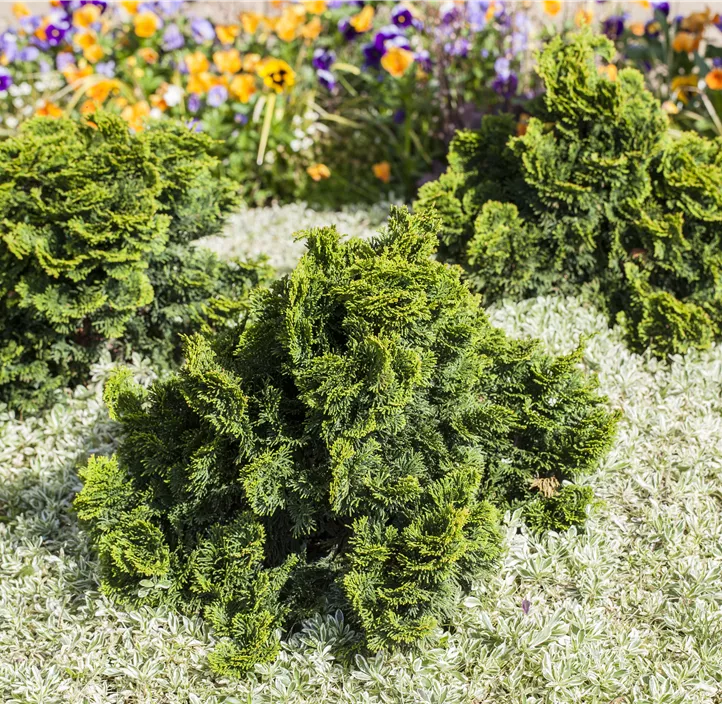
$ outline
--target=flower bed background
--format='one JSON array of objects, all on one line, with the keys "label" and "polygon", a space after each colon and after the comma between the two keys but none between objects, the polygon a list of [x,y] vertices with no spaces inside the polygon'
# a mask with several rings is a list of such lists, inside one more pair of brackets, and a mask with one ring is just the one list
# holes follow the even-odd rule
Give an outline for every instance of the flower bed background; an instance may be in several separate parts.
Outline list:
[{"label": "flower bed background", "polygon": [[189,14],[193,3],[124,1],[111,5],[101,0],[58,0],[50,13],[33,15],[21,2],[14,6],[17,21],[0,36],[0,102],[3,130],[7,133],[32,114],[91,114],[100,106],[119,112],[133,129],[141,129],[149,120],[179,118],[217,138],[222,171],[238,182],[248,203],[302,199],[333,206],[347,202],[373,202],[383,194],[409,200],[420,183],[443,170],[447,145],[456,128],[478,126],[482,114],[510,110],[524,125],[524,102],[537,96],[540,85],[532,69],[534,49],[552,34],[590,23],[616,41],[615,66],[634,65],[644,70],[648,84],[680,128],[722,134],[722,50],[719,45],[719,17],[709,10],[674,17],[667,2],[642,3],[648,21],[634,21],[615,4],[580,6],[550,0],[529,6],[514,2],[420,3],[340,2],[314,0],[292,3],[273,2],[268,16],[249,10],[225,24]]}]

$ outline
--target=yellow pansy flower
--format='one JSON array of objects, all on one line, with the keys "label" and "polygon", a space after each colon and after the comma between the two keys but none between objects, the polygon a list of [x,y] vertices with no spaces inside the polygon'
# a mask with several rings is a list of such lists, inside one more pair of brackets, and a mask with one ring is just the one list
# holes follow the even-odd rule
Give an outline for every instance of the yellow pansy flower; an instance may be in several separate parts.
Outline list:
[{"label": "yellow pansy flower", "polygon": [[73,23],[76,27],[87,28],[99,19],[101,12],[100,6],[92,5],[85,5],[73,13],[72,19]]},{"label": "yellow pansy flower", "polygon": [[86,116],[92,115],[99,110],[101,106],[94,100],[90,99],[84,101],[80,108],[81,115]]},{"label": "yellow pansy flower", "polygon": [[322,30],[322,24],[320,18],[316,16],[312,20],[302,27],[300,33],[305,39],[314,40],[319,36]]},{"label": "yellow pansy flower", "polygon": [[124,108],[121,113],[121,117],[127,122],[130,128],[137,132],[143,130],[145,119],[150,113],[150,107],[147,101],[142,100],[133,105],[129,105]]},{"label": "yellow pansy flower", "polygon": [[75,35],[72,41],[79,47],[84,49],[91,46],[96,44],[97,40],[96,35],[92,32],[83,32]]},{"label": "yellow pansy flower", "polygon": [[73,65],[66,66],[62,71],[62,73],[68,84],[73,84],[94,73],[92,67],[87,65],[80,67]]},{"label": "yellow pansy flower", "polygon": [[672,44],[673,50],[679,53],[691,53],[698,50],[701,42],[701,36],[691,32],[681,31],[675,35]]},{"label": "yellow pansy flower", "polygon": [[542,6],[544,12],[548,15],[552,17],[556,16],[560,12],[562,8],[562,4],[561,0],[543,0]]},{"label": "yellow pansy flower", "polygon": [[60,107],[53,103],[49,101],[43,101],[37,109],[36,108],[35,115],[40,116],[55,118],[61,117],[64,113]]},{"label": "yellow pansy flower", "polygon": [[136,14],[138,9],[139,4],[139,0],[121,0],[120,4],[123,9],[127,12],[132,15]]},{"label": "yellow pansy flower", "polygon": [[190,74],[197,74],[208,71],[210,65],[207,57],[201,51],[196,51],[185,56],[185,64]]},{"label": "yellow pansy flower", "polygon": [[385,183],[389,183],[391,176],[391,170],[389,162],[385,161],[372,165],[372,170],[376,178],[380,180]]},{"label": "yellow pansy flower", "polygon": [[153,36],[157,30],[159,25],[158,18],[153,12],[145,11],[134,16],[134,31],[137,36],[143,38],[148,38]]},{"label": "yellow pansy flower", "polygon": [[216,34],[219,40],[223,44],[232,44],[239,33],[240,29],[237,25],[220,25],[216,27]]},{"label": "yellow pansy flower", "polygon": [[593,20],[593,12],[590,10],[584,8],[580,8],[575,15],[575,26],[580,27],[591,25]]},{"label": "yellow pansy flower", "polygon": [[358,14],[351,17],[349,21],[350,25],[359,33],[366,32],[372,28],[375,13],[374,8],[370,5],[366,5]]},{"label": "yellow pansy flower", "polygon": [[242,103],[248,103],[251,97],[256,91],[256,81],[253,75],[246,73],[242,73],[235,76],[231,81],[229,87],[229,92]]},{"label": "yellow pansy flower", "polygon": [[258,28],[261,19],[261,15],[255,12],[245,12],[240,15],[241,24],[245,33],[254,34]]},{"label": "yellow pansy flower", "polygon": [[414,55],[412,52],[402,48],[393,46],[387,51],[381,59],[381,66],[393,76],[399,78],[404,75],[414,61]]},{"label": "yellow pansy flower", "polygon": [[104,52],[102,48],[97,43],[89,46],[83,49],[83,55],[87,61],[91,63],[95,63],[100,60],[104,56]]},{"label": "yellow pansy flower", "polygon": [[697,88],[700,80],[698,74],[689,74],[691,75],[677,76],[671,80],[671,87],[673,94],[677,94],[676,97],[684,103],[688,103],[690,90],[692,88]]},{"label": "yellow pansy flower", "polygon": [[190,93],[206,93],[213,85],[213,75],[205,71],[203,72],[193,74],[189,77],[187,85],[187,91]]},{"label": "yellow pansy flower", "polygon": [[243,58],[243,70],[250,73],[253,73],[257,71],[257,68],[261,61],[261,55],[253,53],[248,53]]},{"label": "yellow pansy flower", "polygon": [[281,40],[288,42],[293,40],[296,36],[297,31],[303,23],[303,21],[292,7],[286,7],[274,28],[277,35]]},{"label": "yellow pansy flower", "polygon": [[269,58],[262,61],[257,68],[257,72],[267,87],[271,88],[277,93],[281,93],[295,84],[295,73],[288,63],[280,59]]},{"label": "yellow pansy flower", "polygon": [[240,54],[237,49],[231,49],[224,51],[216,51],[213,55],[213,61],[217,69],[221,72],[234,74],[241,70],[242,66],[242,62]]},{"label": "yellow pansy flower", "polygon": [[604,76],[613,82],[617,80],[618,70],[614,64],[610,64],[605,66],[599,66],[598,71],[600,75]]},{"label": "yellow pansy flower", "polygon": [[303,0],[303,4],[306,11],[310,14],[320,15],[327,10],[327,4],[326,0]]},{"label": "yellow pansy flower", "polygon": [[17,19],[28,16],[32,14],[31,12],[25,3],[19,2],[12,5],[12,13]]},{"label": "yellow pansy flower", "polygon": [[331,175],[331,171],[325,164],[319,163],[307,167],[306,171],[312,179],[317,182],[323,180],[328,179]]},{"label": "yellow pansy flower", "polygon": [[112,92],[117,92],[120,87],[120,82],[116,79],[103,79],[90,86],[86,92],[87,97],[100,103],[104,102]]}]

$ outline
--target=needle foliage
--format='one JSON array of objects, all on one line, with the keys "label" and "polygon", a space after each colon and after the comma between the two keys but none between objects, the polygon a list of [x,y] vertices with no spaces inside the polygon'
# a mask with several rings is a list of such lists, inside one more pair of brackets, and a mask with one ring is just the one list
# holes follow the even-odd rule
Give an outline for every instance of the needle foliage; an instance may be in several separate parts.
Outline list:
[{"label": "needle foliage", "polygon": [[180,333],[205,330],[234,321],[245,305],[245,292],[263,273],[253,267],[221,262],[208,252],[191,247],[192,240],[218,233],[237,199],[231,183],[211,178],[210,140],[181,127],[167,124],[133,136],[119,118],[98,114],[92,123],[62,119],[37,118],[26,124],[21,133],[0,143],[0,400],[15,408],[31,410],[52,399],[54,390],[86,381],[89,366],[105,348],[119,356],[133,349],[153,356],[157,362],[180,358]]},{"label": "needle foliage", "polygon": [[657,100],[645,88],[642,74],[632,68],[617,72],[605,63],[613,58],[614,48],[609,39],[584,31],[569,38],[555,37],[539,57],[537,69],[546,89],[541,115],[531,118],[525,133],[517,136],[517,123],[511,116],[486,116],[479,131],[460,131],[452,144],[448,170],[436,181],[422,186],[416,208],[421,211],[435,209],[442,217],[441,258],[463,265],[473,286],[490,302],[506,297],[518,299],[556,291],[591,294],[607,313],[611,322],[620,323],[633,350],[649,349],[659,357],[707,346],[722,332],[722,139],[706,139],[696,134],[674,135],[668,129],[668,121]]},{"label": "needle foliage", "polygon": [[580,370],[580,353],[551,357],[534,341],[513,340],[490,324],[477,298],[462,282],[459,269],[434,261],[437,220],[394,208],[386,231],[373,241],[340,238],[334,227],[306,231],[307,251],[293,272],[257,295],[251,322],[213,338],[189,337],[184,367],[146,390],[121,370],[104,391],[112,416],[122,424],[123,442],[114,457],[93,457],[81,474],[85,484],[74,504],[100,556],[104,591],[135,603],[165,603],[190,611],[201,610],[222,640],[210,660],[218,672],[244,672],[273,657],[279,648],[278,631],[318,608],[341,607],[361,627],[371,650],[419,641],[445,622],[461,590],[498,559],[501,549],[500,513],[521,507],[534,529],[563,529],[582,520],[592,492],[574,481],[597,462],[609,445],[616,419],[596,391],[596,380]]}]

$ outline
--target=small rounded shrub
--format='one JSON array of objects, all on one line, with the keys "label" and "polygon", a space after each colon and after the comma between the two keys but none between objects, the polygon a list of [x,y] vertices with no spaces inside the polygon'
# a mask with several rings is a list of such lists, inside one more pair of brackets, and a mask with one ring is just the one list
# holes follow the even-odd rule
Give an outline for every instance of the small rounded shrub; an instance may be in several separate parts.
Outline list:
[{"label": "small rounded shrub", "polygon": [[610,443],[616,419],[595,390],[596,382],[580,370],[580,351],[556,358],[544,353],[536,341],[513,340],[491,325],[457,269],[434,261],[436,219],[393,209],[386,232],[373,241],[341,240],[334,228],[307,231],[307,252],[292,273],[258,294],[252,322],[214,338],[190,337],[182,370],[145,390],[121,370],[107,385],[105,394],[112,416],[121,423],[123,440],[115,456],[92,458],[81,474],[85,484],[74,503],[100,556],[103,591],[135,603],[165,603],[188,610],[201,610],[222,639],[210,662],[220,672],[242,672],[272,658],[279,648],[277,631],[318,608],[342,607],[364,632],[369,649],[416,642],[442,623],[470,580],[495,562],[501,551],[500,512],[521,507],[534,529],[563,529],[582,520],[592,492],[574,480],[598,461]]},{"label": "small rounded shrub", "polygon": [[179,332],[195,332],[237,318],[246,298],[243,292],[260,277],[253,267],[223,263],[207,252],[190,248],[191,240],[218,233],[238,198],[230,182],[211,177],[210,139],[170,123],[133,136],[120,118],[99,114],[90,122],[37,118],[26,124],[19,135],[0,142],[0,400],[20,409],[33,409],[51,399],[55,389],[83,382],[103,347],[117,353],[132,347],[161,360],[180,355]]},{"label": "small rounded shrub", "polygon": [[447,173],[421,188],[415,208],[421,212],[432,209],[442,215],[441,258],[463,265],[471,283],[489,303],[508,296],[516,299],[554,292],[591,294],[613,322],[621,323],[631,347],[663,356],[709,345],[722,331],[722,139],[710,140],[691,133],[680,137],[668,131],[668,121],[657,100],[644,87],[643,75],[632,68],[617,72],[602,64],[613,58],[614,46],[608,39],[584,31],[567,40],[556,36],[540,55],[537,69],[545,85],[544,105],[518,137],[516,120],[509,116],[488,116],[478,131],[460,131],[452,144]]}]

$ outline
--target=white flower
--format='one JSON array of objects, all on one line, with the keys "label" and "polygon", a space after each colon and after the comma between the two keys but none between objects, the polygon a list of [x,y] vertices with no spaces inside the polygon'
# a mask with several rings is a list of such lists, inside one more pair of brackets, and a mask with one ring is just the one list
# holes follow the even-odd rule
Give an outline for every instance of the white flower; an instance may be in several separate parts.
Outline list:
[{"label": "white flower", "polygon": [[18,119],[13,116],[8,116],[5,121],[7,126],[11,129],[14,129],[18,124]]},{"label": "white flower", "polygon": [[161,109],[159,108],[152,108],[149,114],[149,116],[153,119],[160,119],[163,117],[163,113]]},{"label": "white flower", "polygon": [[176,85],[170,84],[166,89],[163,95],[164,102],[170,107],[174,107],[180,104],[183,98],[184,92],[182,88]]}]

